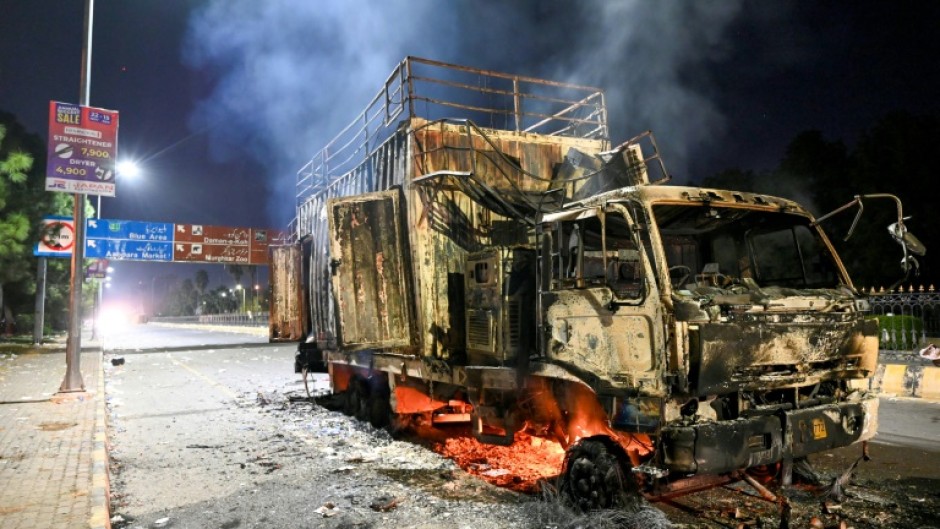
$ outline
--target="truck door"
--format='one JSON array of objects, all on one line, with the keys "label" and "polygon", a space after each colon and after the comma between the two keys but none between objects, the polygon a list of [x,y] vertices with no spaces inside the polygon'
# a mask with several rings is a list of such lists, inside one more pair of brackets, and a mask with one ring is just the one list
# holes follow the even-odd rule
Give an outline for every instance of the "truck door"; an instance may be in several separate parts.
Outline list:
[{"label": "truck door", "polygon": [[623,386],[654,388],[659,386],[663,364],[660,352],[664,341],[660,306],[650,263],[634,230],[627,209],[616,205],[548,215],[543,221],[543,264],[541,303],[550,336],[546,336],[545,353],[550,357]]},{"label": "truck door", "polygon": [[269,342],[299,341],[303,339],[307,330],[307,314],[302,277],[302,253],[300,245],[270,246],[270,281],[272,293],[269,314]]},{"label": "truck door", "polygon": [[406,349],[413,345],[412,311],[409,292],[411,284],[405,258],[401,217],[401,196],[399,190],[393,190],[328,200],[332,288],[338,311],[338,331],[340,349],[351,351],[367,349]]}]

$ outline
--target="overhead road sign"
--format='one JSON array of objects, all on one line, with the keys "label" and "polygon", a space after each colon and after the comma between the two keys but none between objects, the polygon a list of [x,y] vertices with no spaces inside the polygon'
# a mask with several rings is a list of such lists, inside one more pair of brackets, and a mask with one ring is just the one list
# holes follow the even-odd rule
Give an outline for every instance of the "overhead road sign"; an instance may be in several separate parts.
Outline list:
[{"label": "overhead road sign", "polygon": [[105,219],[88,219],[86,223],[86,240],[84,253],[86,258],[101,258],[113,260],[127,260],[169,262],[173,260],[172,241],[174,225],[170,223],[161,223]]},{"label": "overhead road sign", "polygon": [[172,242],[173,238],[174,224],[170,223],[149,222],[107,219],[87,219],[86,237],[93,238],[126,240]]},{"label": "overhead road sign", "polygon": [[85,258],[104,258],[112,260],[122,260],[168,262],[173,260],[172,243],[128,240],[94,239],[86,239],[85,252]]},{"label": "overhead road sign", "polygon": [[45,190],[115,197],[115,163],[117,155],[118,112],[104,109],[54,101],[49,102],[49,134]]},{"label": "overhead road sign", "polygon": [[[197,262],[224,264],[268,265],[268,245],[283,244],[287,237],[286,232],[275,230],[151,222],[109,219],[87,219],[84,257],[117,260]],[[72,222],[63,218],[60,222]]]},{"label": "overhead road sign", "polygon": [[268,246],[279,237],[283,239],[282,232],[263,229],[257,229],[187,224],[176,224],[174,232],[174,261],[254,265],[268,265]]}]

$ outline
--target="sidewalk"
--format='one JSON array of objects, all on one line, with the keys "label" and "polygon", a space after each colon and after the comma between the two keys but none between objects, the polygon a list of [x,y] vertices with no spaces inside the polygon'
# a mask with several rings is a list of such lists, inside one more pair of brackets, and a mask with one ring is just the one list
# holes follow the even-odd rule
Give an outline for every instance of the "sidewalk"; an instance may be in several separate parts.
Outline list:
[{"label": "sidewalk", "polygon": [[101,354],[95,341],[83,340],[81,370],[86,392],[69,394],[65,399],[55,395],[65,375],[66,363],[63,343],[34,348],[0,344],[0,526],[5,529],[86,528],[109,528],[104,385]]}]

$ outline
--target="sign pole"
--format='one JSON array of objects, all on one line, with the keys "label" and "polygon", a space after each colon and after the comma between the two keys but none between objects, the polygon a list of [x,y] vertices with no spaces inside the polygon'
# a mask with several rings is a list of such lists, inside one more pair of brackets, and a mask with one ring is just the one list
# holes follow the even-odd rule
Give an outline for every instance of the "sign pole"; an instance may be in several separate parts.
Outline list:
[{"label": "sign pole", "polygon": [[[59,390],[61,392],[73,392],[85,390],[80,367],[81,351],[82,307],[82,287],[83,283],[82,270],[84,244],[85,212],[84,208],[85,196],[77,192],[74,196],[74,208],[73,215],[75,231],[71,265],[69,316],[66,352],[66,373]],[[86,0],[84,18],[84,36],[81,74],[80,105],[90,106],[90,87],[94,0]]]},{"label": "sign pole", "polygon": [[33,341],[34,345],[42,345],[44,328],[44,307],[46,288],[47,264],[46,257],[39,257],[37,268],[37,279],[34,318]]}]

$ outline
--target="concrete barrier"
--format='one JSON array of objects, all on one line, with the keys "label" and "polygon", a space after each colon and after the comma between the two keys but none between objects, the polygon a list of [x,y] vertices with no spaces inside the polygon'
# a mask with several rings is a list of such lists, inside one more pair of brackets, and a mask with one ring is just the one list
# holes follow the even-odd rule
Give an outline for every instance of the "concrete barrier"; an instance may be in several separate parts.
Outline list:
[{"label": "concrete barrier", "polygon": [[882,360],[873,376],[867,380],[867,384],[859,384],[854,387],[863,387],[880,392],[884,396],[915,398],[936,401],[940,401],[940,367],[934,366],[931,362],[923,361],[918,357],[912,355],[908,361],[900,362],[896,359]]}]

